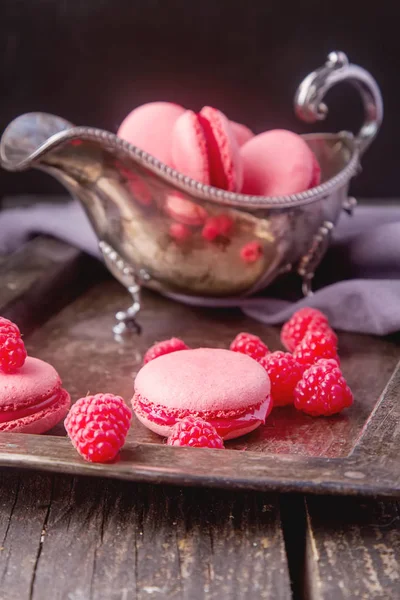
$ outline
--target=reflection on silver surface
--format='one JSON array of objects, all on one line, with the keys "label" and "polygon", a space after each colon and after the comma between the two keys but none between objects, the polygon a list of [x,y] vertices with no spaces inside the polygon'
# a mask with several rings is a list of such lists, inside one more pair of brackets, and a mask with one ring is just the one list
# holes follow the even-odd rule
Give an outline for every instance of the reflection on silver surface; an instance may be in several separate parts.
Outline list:
[{"label": "reflection on silver surface", "polygon": [[31,113],[18,117],[6,129],[1,139],[0,154],[2,166],[12,172],[35,167],[54,175],[82,203],[96,232],[107,266],[116,278],[131,292],[134,301],[132,307],[119,315],[120,322],[132,321],[140,308],[139,287],[143,285],[162,291],[182,294],[213,297],[246,295],[266,286],[290,266],[301,274],[308,291],[314,271],[326,250],[331,232],[342,208],[349,210],[355,205],[348,197],[349,181],[359,167],[360,154],[375,136],[382,118],[382,101],[376,82],[363,69],[349,64],[343,53],[332,53],[325,66],[309,75],[300,86],[296,98],[296,110],[300,117],[308,121],[323,118],[326,113],[321,99],[333,84],[348,80],[355,84],[361,93],[366,113],[366,122],[357,138],[348,133],[307,135],[303,137],[316,155],[321,167],[322,179],[320,186],[295,195],[271,198],[248,196],[223,191],[194,181],[110,133],[86,127],[75,127],[58,117],[42,113]]}]

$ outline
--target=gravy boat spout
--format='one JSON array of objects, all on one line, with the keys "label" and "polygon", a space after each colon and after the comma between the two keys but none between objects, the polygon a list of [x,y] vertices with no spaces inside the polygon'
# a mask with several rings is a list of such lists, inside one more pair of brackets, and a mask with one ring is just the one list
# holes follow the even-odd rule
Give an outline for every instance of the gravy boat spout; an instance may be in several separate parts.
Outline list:
[{"label": "gravy boat spout", "polygon": [[[327,110],[322,98],[332,85],[344,81],[352,82],[361,93],[367,120],[357,137],[349,133],[304,135],[304,139],[316,155],[321,167],[322,181],[319,186],[292,196],[271,197],[251,196],[228,192],[199,183],[178,172],[113,134],[99,129],[75,126],[61,118],[43,113],[28,113],[17,118],[8,125],[0,141],[0,163],[6,170],[19,171],[34,167],[45,171],[56,178],[82,203],[99,240],[99,246],[110,271],[131,293],[134,303],[128,310],[117,314],[119,333],[133,321],[140,308],[139,290],[142,285],[169,294],[206,298],[237,297],[251,294],[271,283],[280,273],[295,269],[303,279],[304,294],[310,293],[313,274],[324,253],[341,210],[351,210],[355,201],[348,196],[349,181],[358,171],[360,156],[379,129],[383,113],[381,94],[373,78],[362,68],[349,64],[344,54],[338,52],[330,54],[325,65],[306,77],[297,92],[295,103],[297,114],[307,122],[324,118]],[[204,234],[204,225],[211,217],[222,217],[221,233],[213,237]]]}]

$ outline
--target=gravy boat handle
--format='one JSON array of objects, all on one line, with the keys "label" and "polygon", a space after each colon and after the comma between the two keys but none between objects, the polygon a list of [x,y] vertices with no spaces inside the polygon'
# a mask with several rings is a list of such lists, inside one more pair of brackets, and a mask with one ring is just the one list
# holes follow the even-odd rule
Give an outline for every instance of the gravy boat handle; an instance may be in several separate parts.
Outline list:
[{"label": "gravy boat handle", "polygon": [[365,120],[356,137],[356,142],[359,147],[360,154],[364,153],[375,137],[378,132],[383,119],[383,100],[378,85],[368,71],[356,65],[349,63],[347,56],[342,52],[335,52],[330,53],[324,66],[309,74],[302,82],[297,91],[294,102],[295,111],[298,117],[309,123],[324,120],[328,113],[328,108],[323,100],[328,91],[337,84],[347,82],[353,85],[360,93],[364,108]]}]

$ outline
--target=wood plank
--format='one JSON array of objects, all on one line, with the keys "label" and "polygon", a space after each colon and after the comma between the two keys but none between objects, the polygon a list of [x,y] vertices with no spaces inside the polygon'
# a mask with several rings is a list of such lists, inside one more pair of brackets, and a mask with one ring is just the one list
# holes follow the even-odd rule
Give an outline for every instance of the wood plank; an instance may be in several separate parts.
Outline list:
[{"label": "wood plank", "polygon": [[239,452],[235,450],[218,450],[169,447],[165,443],[136,444],[133,431],[129,437],[116,461],[103,464],[86,462],[76,452],[67,438],[50,435],[41,436],[25,434],[2,433],[0,437],[0,465],[34,469],[59,473],[87,475],[95,477],[107,477],[130,481],[164,483],[189,486],[216,487],[243,490],[271,491],[365,495],[400,496],[400,478],[397,461],[378,457],[374,460],[365,460],[352,456],[347,459],[331,461],[323,458],[282,456],[253,452]]},{"label": "wood plank", "polygon": [[4,540],[0,556],[1,600],[61,600],[68,598],[79,600],[158,599],[216,600],[222,598],[272,598],[287,600],[291,598],[290,585],[276,496],[239,492],[205,491],[131,484],[98,479],[40,476],[21,472],[17,475],[5,474],[0,485],[0,533]]},{"label": "wood plank", "polygon": [[315,498],[309,497],[307,501],[306,591],[306,597],[312,600],[346,600],[356,598],[364,599],[381,598],[387,600],[398,600],[400,592],[400,503],[395,501],[380,502],[374,499],[334,498]]},{"label": "wood plank", "polygon": [[59,240],[43,237],[37,237],[25,245],[18,251],[3,259],[0,263],[0,314],[16,322],[26,335],[75,298],[84,290],[105,274],[101,263]]},{"label": "wood plank", "polygon": [[6,600],[24,600],[30,598],[38,561],[41,553],[41,540],[45,534],[46,526],[52,494],[52,477],[30,473],[22,475],[2,471],[0,490],[0,598]]}]

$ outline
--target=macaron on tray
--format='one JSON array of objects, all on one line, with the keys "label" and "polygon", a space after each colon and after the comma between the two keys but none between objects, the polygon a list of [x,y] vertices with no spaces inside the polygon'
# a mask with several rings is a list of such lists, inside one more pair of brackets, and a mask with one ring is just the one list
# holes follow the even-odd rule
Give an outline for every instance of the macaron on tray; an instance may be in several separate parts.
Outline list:
[{"label": "macaron on tray", "polygon": [[[44,361],[28,356],[18,326],[0,316],[0,433],[46,433],[62,420],[72,444],[84,460],[95,463],[116,462],[129,432],[133,441],[140,423],[159,436],[159,442],[174,446],[223,449],[225,441],[245,436],[256,429],[264,427],[277,407],[293,405],[294,409],[315,418],[335,415],[353,405],[353,395],[340,369],[337,337],[324,314],[313,308],[304,308],[294,314],[281,330],[281,341],[286,351],[271,349],[257,336],[244,332],[237,335],[228,348],[189,348],[183,340],[175,338],[156,343],[145,352],[142,367],[135,377],[133,397],[123,399],[110,389],[94,395],[71,399],[54,368]],[[132,422],[132,410],[137,418]]]}]

